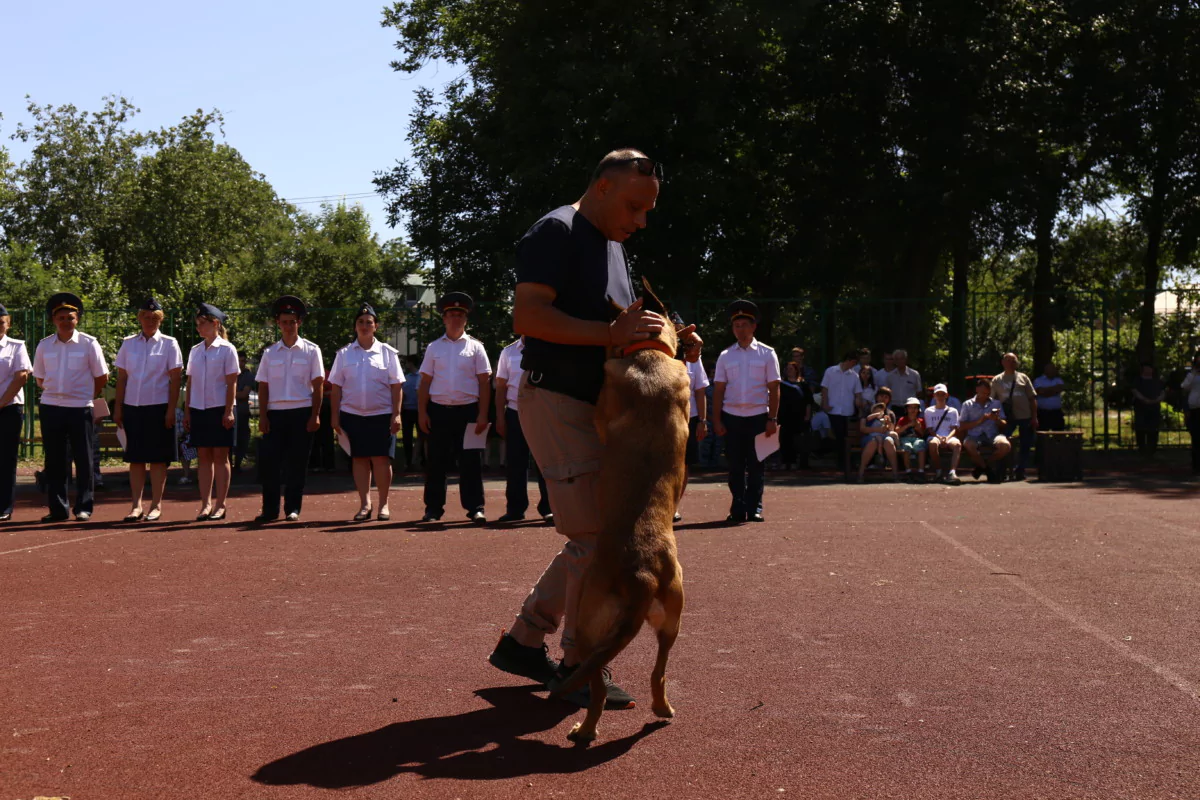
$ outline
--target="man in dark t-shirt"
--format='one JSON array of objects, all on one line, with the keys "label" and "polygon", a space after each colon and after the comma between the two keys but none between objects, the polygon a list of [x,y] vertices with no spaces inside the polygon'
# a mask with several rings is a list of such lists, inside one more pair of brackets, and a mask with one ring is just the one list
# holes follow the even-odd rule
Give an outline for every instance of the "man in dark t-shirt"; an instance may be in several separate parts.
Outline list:
[{"label": "man in dark t-shirt", "polygon": [[[568,539],[527,597],[509,633],[504,634],[488,660],[499,669],[545,683],[564,680],[580,662],[575,650],[574,627],[582,576],[592,556],[601,522],[597,494],[601,446],[594,427],[595,404],[602,386],[607,349],[647,338],[662,329],[663,318],[641,311],[641,300],[635,302],[622,242],[647,224],[647,213],[655,207],[662,174],[660,166],[636,149],[610,152],[597,166],[585,194],[575,203],[550,212],[531,227],[518,245],[513,329],[527,338],[521,366],[525,371],[519,391],[519,415],[531,452],[545,477],[556,529]],[[550,660],[543,638],[562,622],[562,664]],[[634,699],[606,677],[608,707],[630,707]],[[590,702],[587,687],[567,698],[585,708]],[[628,310],[613,321],[609,299]]]}]

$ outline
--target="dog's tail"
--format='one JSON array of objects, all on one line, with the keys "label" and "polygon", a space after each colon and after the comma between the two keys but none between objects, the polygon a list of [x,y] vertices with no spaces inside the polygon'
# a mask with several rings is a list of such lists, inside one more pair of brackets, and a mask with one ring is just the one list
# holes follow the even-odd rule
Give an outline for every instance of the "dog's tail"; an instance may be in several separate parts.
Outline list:
[{"label": "dog's tail", "polygon": [[607,665],[635,638],[649,611],[652,597],[637,600],[631,613],[622,617],[609,635],[592,650],[565,682],[555,687],[549,694],[553,697],[562,697],[581,688],[590,680],[593,674]]}]

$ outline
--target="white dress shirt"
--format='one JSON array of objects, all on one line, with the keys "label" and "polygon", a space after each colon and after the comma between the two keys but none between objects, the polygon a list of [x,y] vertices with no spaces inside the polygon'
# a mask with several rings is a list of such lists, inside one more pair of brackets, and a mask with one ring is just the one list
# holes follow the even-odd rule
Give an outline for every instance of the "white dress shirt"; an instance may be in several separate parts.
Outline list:
[{"label": "white dress shirt", "polygon": [[506,408],[518,410],[518,396],[520,382],[524,371],[521,367],[521,360],[524,348],[524,340],[518,339],[503,349],[498,358],[495,376],[497,381],[502,380],[506,381]]},{"label": "white dress shirt", "polygon": [[340,410],[362,416],[391,415],[399,410],[393,407],[391,386],[404,383],[404,376],[397,350],[388,344],[375,340],[369,348],[363,349],[357,340],[337,351],[329,376],[329,382],[341,388]]},{"label": "white dress shirt", "polygon": [[[0,338],[0,394],[7,390],[16,372],[34,370],[28,354],[24,341],[11,338],[6,335]],[[18,390],[9,405],[20,405],[24,403],[24,388]]]},{"label": "white dress shirt", "polygon": [[826,369],[821,382],[825,402],[829,405],[831,414],[841,416],[853,416],[857,411],[855,398],[863,393],[859,375],[853,366],[849,369],[843,370],[841,364],[836,364]]},{"label": "white dress shirt", "polygon": [[479,385],[478,376],[492,373],[490,363],[482,343],[465,333],[459,340],[452,340],[444,335],[428,345],[419,372],[432,378],[429,390],[431,400],[440,405],[465,405],[479,401]]},{"label": "white dress shirt", "polygon": [[34,357],[34,376],[42,381],[41,402],[46,405],[77,408],[92,407],[95,394],[95,379],[107,375],[108,366],[97,340],[93,337],[75,330],[67,342],[60,341],[57,335],[48,336],[38,344]]},{"label": "white dress shirt", "polygon": [[698,410],[696,395],[697,391],[705,389],[710,385],[710,381],[702,364],[699,360],[694,362],[685,362],[690,381],[689,401],[690,403],[690,417],[698,417]]},{"label": "white dress shirt", "polygon": [[132,406],[146,406],[167,404],[169,400],[170,370],[182,368],[183,364],[181,349],[176,339],[157,331],[148,340],[141,332],[124,338],[114,363],[117,368],[125,370],[127,374],[124,398],[124,404]]},{"label": "white dress shirt", "polygon": [[722,407],[722,411],[735,416],[746,417],[768,413],[768,383],[780,381],[779,365],[774,349],[754,339],[745,349],[736,343],[722,352],[718,357],[714,377],[714,382],[726,384]]},{"label": "white dress shirt", "polygon": [[1189,370],[1181,384],[1181,389],[1188,391],[1186,403],[1189,410],[1196,409],[1200,409],[1200,379],[1195,370]]},{"label": "white dress shirt", "polygon": [[268,383],[268,410],[284,410],[300,408],[311,408],[313,391],[312,381],[325,376],[320,347],[300,336],[292,347],[286,346],[282,339],[264,350],[256,377],[258,383]]},{"label": "white dress shirt", "polygon": [[226,406],[227,376],[239,374],[238,358],[236,348],[227,340],[218,336],[210,347],[202,340],[190,350],[186,368],[188,379],[188,406],[200,410]]}]

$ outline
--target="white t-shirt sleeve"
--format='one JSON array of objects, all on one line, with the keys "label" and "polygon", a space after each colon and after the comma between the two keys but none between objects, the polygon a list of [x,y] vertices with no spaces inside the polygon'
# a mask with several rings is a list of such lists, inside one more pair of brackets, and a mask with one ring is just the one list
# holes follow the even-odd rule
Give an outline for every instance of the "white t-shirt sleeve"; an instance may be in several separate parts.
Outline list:
[{"label": "white t-shirt sleeve", "polygon": [[781,380],[778,358],[776,354],[772,352],[767,360],[766,379],[768,383]]},{"label": "white t-shirt sleeve", "polygon": [[26,344],[22,343],[18,349],[14,359],[13,371],[32,371],[33,367],[29,356]]},{"label": "white t-shirt sleeve", "polygon": [[398,354],[394,351],[385,347],[384,352],[387,363],[387,368],[389,379],[389,385],[401,384],[404,383],[404,375]]},{"label": "white t-shirt sleeve", "polygon": [[432,343],[427,349],[423,357],[419,372],[424,375],[428,375],[432,378],[434,375],[434,347]]},{"label": "white t-shirt sleeve", "polygon": [[109,369],[98,340],[93,339],[91,343],[91,356],[93,363],[93,368],[92,377],[97,378],[102,377],[108,374]]},{"label": "white t-shirt sleeve", "polygon": [[312,356],[310,359],[310,366],[309,383],[317,379],[321,379],[325,377],[322,354],[320,348],[314,345],[312,349]]},{"label": "white t-shirt sleeve", "polygon": [[726,372],[724,353],[718,358],[714,374],[714,382],[728,383],[728,378]]},{"label": "white t-shirt sleeve", "polygon": [[171,345],[171,351],[170,355],[171,359],[168,370],[183,368],[183,361],[181,349],[177,340],[172,340]]},{"label": "white t-shirt sleeve", "polygon": [[119,369],[124,369],[128,371],[129,367],[128,361],[131,357],[128,353],[130,340],[127,339],[122,342],[117,355],[114,361],[114,366]]},{"label": "white t-shirt sleeve", "polygon": [[475,366],[477,375],[489,374],[493,371],[485,348],[480,343],[475,356]]},{"label": "white t-shirt sleeve", "polygon": [[510,381],[510,363],[511,359],[509,355],[509,351],[505,348],[500,354],[497,361],[495,376],[496,380]]},{"label": "white t-shirt sleeve", "polygon": [[267,365],[268,365],[270,348],[262,352],[257,372],[255,378],[256,382],[263,383],[269,383]]},{"label": "white t-shirt sleeve", "polygon": [[344,350],[340,350],[335,354],[335,358],[328,375],[328,379],[330,384],[343,387],[343,360]]},{"label": "white t-shirt sleeve", "polygon": [[238,355],[235,347],[231,345],[221,348],[224,353],[225,365],[225,376],[233,375],[237,376],[240,372],[238,365]]}]

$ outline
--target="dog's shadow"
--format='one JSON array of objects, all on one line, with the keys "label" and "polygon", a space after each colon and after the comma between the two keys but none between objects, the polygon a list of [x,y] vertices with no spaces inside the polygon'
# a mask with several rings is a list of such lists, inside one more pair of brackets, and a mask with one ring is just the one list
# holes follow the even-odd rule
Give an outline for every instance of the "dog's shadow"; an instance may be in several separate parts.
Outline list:
[{"label": "dog's shadow", "polygon": [[489,688],[475,692],[492,707],[453,715],[398,722],[373,731],[315,745],[260,767],[251,779],[265,785],[305,784],[319,788],[340,789],[376,784],[408,772],[430,779],[500,780],[536,774],[559,774],[579,772],[624,755],[637,741],[664,726],[664,722],[647,723],[635,734],[585,748],[569,746],[563,731],[563,746],[523,737],[549,730],[580,710],[569,705],[533,695],[534,686]]}]

